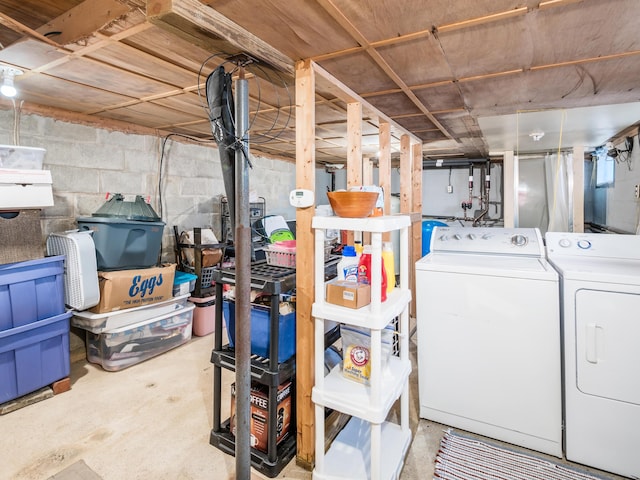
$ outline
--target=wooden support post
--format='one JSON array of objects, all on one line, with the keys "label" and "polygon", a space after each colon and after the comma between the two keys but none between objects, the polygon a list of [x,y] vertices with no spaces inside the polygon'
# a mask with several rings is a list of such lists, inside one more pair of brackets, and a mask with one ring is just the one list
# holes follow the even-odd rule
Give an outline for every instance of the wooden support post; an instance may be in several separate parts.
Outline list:
[{"label": "wooden support post", "polygon": [[579,233],[584,233],[584,146],[574,146],[573,151],[573,177],[572,202],[572,211],[571,220],[572,226],[571,231]]},{"label": "wooden support post", "polygon": [[[388,216],[391,212],[391,155],[390,150],[391,134],[390,123],[380,120],[379,129],[379,160],[378,164],[379,172],[379,185],[383,188],[384,194],[384,214]],[[385,232],[382,237],[383,241],[391,241],[391,232]]]},{"label": "wooden support post", "polygon": [[[297,310],[296,315],[296,349],[299,353],[296,357],[296,413],[297,435],[297,463],[308,469],[313,467],[315,460],[315,420],[314,405],[311,399],[311,393],[315,382],[314,371],[314,322],[311,312],[314,296],[314,237],[311,227],[311,221],[314,214],[314,206],[296,209],[296,236],[297,240],[296,283]],[[295,90],[296,104],[296,188],[315,190],[315,76],[309,60],[296,63],[296,86]]]},{"label": "wooden support post", "polygon": [[[405,134],[400,137],[401,144],[400,153],[400,213],[410,215],[413,207],[412,196],[412,179],[411,181],[412,169],[411,138]],[[408,277],[410,287],[412,291],[412,295],[415,295],[415,290],[411,268],[409,268]],[[410,307],[410,316],[415,317],[415,300]],[[412,239],[409,243],[409,260],[413,257]],[[411,227],[410,232],[410,237],[413,237]]]},{"label": "wooden support post", "polygon": [[[348,143],[347,160],[347,189],[352,186],[358,186],[363,184],[363,172],[362,149],[361,143],[362,135],[362,102],[349,102],[347,105],[347,139]],[[347,244],[353,245],[354,239],[354,234],[352,230],[347,233]]]},{"label": "wooden support post", "polygon": [[[410,256],[409,263],[410,267],[408,271],[412,294],[412,298],[415,299],[417,294],[415,287],[415,275],[414,268],[415,262],[421,258],[422,244],[422,143],[414,143],[411,147],[411,164],[410,168],[411,192],[411,221]],[[410,303],[410,315],[415,318],[416,314],[416,301]]]}]

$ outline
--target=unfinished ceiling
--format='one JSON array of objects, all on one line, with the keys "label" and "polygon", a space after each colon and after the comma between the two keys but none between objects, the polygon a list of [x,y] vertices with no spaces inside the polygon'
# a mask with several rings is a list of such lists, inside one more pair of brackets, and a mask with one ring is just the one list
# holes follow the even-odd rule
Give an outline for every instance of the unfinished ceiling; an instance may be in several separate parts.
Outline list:
[{"label": "unfinished ceiling", "polygon": [[[426,158],[483,158],[496,148],[527,150],[528,126],[526,115],[543,111],[555,113],[581,107],[581,124],[594,107],[617,105],[624,111],[640,112],[640,8],[637,0],[494,0],[472,1],[430,0],[383,0],[360,2],[349,0],[56,0],[0,0],[0,63],[25,71],[15,81],[22,109],[79,121],[99,120],[116,128],[144,128],[162,135],[173,133],[210,140],[212,136],[202,86],[209,72],[222,63],[228,71],[234,67],[228,56],[246,52],[259,62],[247,66],[250,97],[252,151],[294,160],[295,134],[293,76],[295,62],[310,58],[392,121],[392,151],[399,151],[399,136],[404,128],[422,142]],[[346,161],[346,105],[317,82],[316,134],[316,159],[320,164]],[[639,122],[640,113],[612,115],[610,125],[584,141],[603,142],[621,130]],[[377,156],[379,116],[367,115],[363,127],[363,156]],[[0,107],[12,108],[11,100],[1,99]],[[567,131],[581,128],[567,125]]]}]

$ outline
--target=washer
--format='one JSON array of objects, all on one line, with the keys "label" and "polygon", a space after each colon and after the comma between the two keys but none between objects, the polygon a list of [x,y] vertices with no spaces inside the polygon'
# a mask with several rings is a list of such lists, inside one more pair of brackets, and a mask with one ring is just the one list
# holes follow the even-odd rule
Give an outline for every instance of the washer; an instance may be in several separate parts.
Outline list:
[{"label": "washer", "polygon": [[629,477],[640,479],[640,236],[630,235],[546,233],[548,258],[561,275],[564,378],[565,451],[568,460]]},{"label": "washer", "polygon": [[416,263],[416,299],[420,417],[562,458],[562,421],[559,298],[559,276],[546,260],[542,238],[539,229],[436,227],[432,235],[430,253]]}]

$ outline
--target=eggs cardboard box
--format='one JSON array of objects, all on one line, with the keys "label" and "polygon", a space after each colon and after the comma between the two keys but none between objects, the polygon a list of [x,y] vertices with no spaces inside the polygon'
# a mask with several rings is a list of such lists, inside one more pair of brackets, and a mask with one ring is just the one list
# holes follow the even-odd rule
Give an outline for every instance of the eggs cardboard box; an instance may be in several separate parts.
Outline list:
[{"label": "eggs cardboard box", "polygon": [[165,264],[160,266],[134,270],[98,271],[100,298],[99,304],[89,310],[94,313],[104,313],[152,304],[173,298],[173,286],[176,264]]}]

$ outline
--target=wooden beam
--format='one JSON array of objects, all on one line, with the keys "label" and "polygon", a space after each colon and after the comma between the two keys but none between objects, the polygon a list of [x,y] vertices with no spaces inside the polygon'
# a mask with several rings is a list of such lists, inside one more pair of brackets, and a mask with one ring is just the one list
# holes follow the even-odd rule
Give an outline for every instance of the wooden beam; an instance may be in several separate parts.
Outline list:
[{"label": "wooden beam", "polygon": [[[422,256],[422,143],[414,143],[411,148],[411,208],[412,216],[411,234],[410,261],[409,263],[412,267]],[[412,292],[412,298],[415,299],[417,294],[415,286],[415,273],[413,267],[409,269],[409,280]],[[410,308],[411,316],[416,318],[416,304],[415,300],[411,302]]]},{"label": "wooden beam", "polygon": [[[168,30],[180,37],[190,39],[199,38],[203,41],[211,40],[211,35],[224,41],[218,44],[219,53],[230,53],[245,52],[261,61],[261,66],[267,68],[271,67],[275,70],[290,75],[294,73],[293,60],[289,58],[250,32],[230,20],[212,8],[197,0],[149,0],[147,6],[147,17],[149,21],[160,27]],[[237,52],[225,51],[225,44],[229,50],[232,46]]]},{"label": "wooden beam", "polygon": [[[363,185],[363,170],[362,147],[362,103],[357,101],[347,103],[347,189],[350,187]],[[354,231],[350,230],[346,232],[346,243],[353,246],[355,238]]]},{"label": "wooden beam", "polygon": [[[311,228],[311,222],[314,212],[314,207],[296,209],[296,236],[297,240],[296,285],[297,308],[296,317],[296,352],[305,352],[296,356],[296,407],[297,439],[297,463],[311,470],[315,461],[315,408],[310,396],[315,382],[314,368],[314,320],[311,314],[315,287],[313,270],[314,260],[314,235]],[[296,187],[315,191],[315,77],[309,61],[296,63],[295,85],[296,125]]]},{"label": "wooden beam", "polygon": [[43,35],[57,33],[51,36],[61,45],[65,45],[76,42],[86,37],[93,36],[95,32],[101,29],[115,20],[131,11],[130,7],[117,0],[85,0],[56,18],[39,27],[36,31]]},{"label": "wooden beam", "polygon": [[[391,139],[390,125],[386,122],[381,120],[379,123],[379,159],[378,163],[379,175],[379,185],[383,188],[384,194],[384,214],[387,215],[391,214],[391,151],[390,147]],[[391,232],[385,232],[383,235],[383,241],[391,241]]]},{"label": "wooden beam", "polygon": [[400,141],[400,212],[404,214],[411,214],[412,202],[411,197],[412,189],[411,172],[412,174],[411,161],[411,149],[410,151],[411,139],[406,135],[402,135]]},{"label": "wooden beam", "polygon": [[396,130],[403,134],[409,135],[411,139],[416,142],[421,142],[421,139],[413,134],[393,120],[392,118],[382,112],[365,100],[359,95],[348,87],[343,83],[339,81],[318,64],[312,61],[314,71],[318,77],[325,81],[322,85],[322,88],[346,103],[359,102],[363,105],[363,113],[365,113],[373,118],[378,118],[388,123]]},{"label": "wooden beam", "polygon": [[335,4],[333,0],[318,0],[318,3],[335,19],[349,35],[363,47],[367,53],[395,84],[399,86],[402,91],[417,108],[448,138],[452,138],[451,134],[445,128],[431,113],[418,97],[415,95],[404,81],[387,62],[381,54],[369,42],[366,38]]},{"label": "wooden beam", "polygon": [[54,47],[58,48],[62,48],[62,46],[56,42],[52,40],[12,18],[5,14],[0,11],[0,24],[15,32],[35,39]]}]

